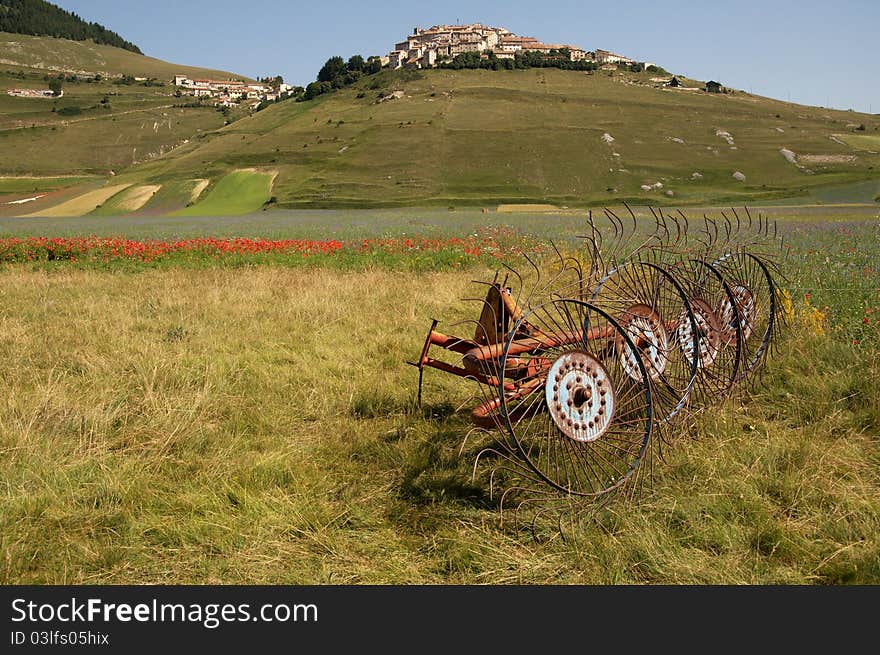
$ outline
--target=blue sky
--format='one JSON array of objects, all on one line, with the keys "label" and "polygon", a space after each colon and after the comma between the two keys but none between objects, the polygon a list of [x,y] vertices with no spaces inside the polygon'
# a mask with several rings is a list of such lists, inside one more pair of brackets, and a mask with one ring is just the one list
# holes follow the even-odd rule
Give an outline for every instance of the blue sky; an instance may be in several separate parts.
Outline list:
[{"label": "blue sky", "polygon": [[672,1],[630,0],[626,2],[585,3],[569,0],[548,2],[511,0],[496,3],[450,0],[443,2],[314,0],[310,2],[284,2],[277,0],[56,0],[55,4],[108,27],[139,46],[146,54],[177,63],[228,70],[253,77],[282,74],[287,82],[303,85],[311,81],[328,56],[384,54],[416,26],[425,27],[438,23],[475,22],[503,26],[518,34],[534,36],[548,42],[571,43],[589,49],[604,48],[638,59],[656,62],[671,71],[701,80],[715,79],[730,87],[805,104],[880,113],[880,0],[794,0]]}]

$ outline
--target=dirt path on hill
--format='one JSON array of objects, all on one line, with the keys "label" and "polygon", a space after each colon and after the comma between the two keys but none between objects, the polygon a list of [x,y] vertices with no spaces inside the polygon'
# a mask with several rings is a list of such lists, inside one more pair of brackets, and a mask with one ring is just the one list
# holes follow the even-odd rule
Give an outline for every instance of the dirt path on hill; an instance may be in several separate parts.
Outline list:
[{"label": "dirt path on hill", "polygon": [[60,121],[39,123],[31,121],[24,125],[13,127],[4,127],[0,128],[0,132],[9,132],[19,130],[28,129],[34,126],[40,127],[67,126],[71,124],[102,119],[103,118],[115,117],[130,114],[173,108],[175,105],[163,105],[147,108],[129,110],[96,116],[89,116],[75,119]]}]

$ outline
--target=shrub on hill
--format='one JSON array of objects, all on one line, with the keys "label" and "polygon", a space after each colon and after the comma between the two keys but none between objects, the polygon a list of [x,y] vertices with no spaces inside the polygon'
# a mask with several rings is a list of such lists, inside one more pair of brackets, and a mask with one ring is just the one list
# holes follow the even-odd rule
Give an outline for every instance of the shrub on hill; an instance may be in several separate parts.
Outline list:
[{"label": "shrub on hill", "polygon": [[504,58],[498,58],[492,50],[487,53],[487,57],[483,58],[479,52],[468,52],[457,55],[450,61],[445,61],[439,64],[440,68],[459,70],[464,69],[510,70],[515,69],[542,68],[555,68],[567,70],[588,71],[596,70],[599,66],[595,62],[583,60],[579,61],[571,61],[569,50],[565,48],[551,49],[549,53],[522,51],[516,52],[514,59]]}]

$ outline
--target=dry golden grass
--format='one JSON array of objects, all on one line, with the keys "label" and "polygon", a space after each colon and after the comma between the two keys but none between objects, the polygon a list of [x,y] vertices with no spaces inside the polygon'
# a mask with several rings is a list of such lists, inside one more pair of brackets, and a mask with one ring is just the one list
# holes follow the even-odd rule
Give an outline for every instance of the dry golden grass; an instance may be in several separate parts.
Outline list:
[{"label": "dry golden grass", "polygon": [[161,185],[142,185],[125,190],[119,199],[117,205],[118,209],[124,211],[136,211],[142,207],[161,189]]},{"label": "dry golden grass", "polygon": [[501,525],[481,472],[474,481],[469,475],[479,440],[462,445],[469,423],[454,408],[468,405],[471,383],[427,372],[424,414],[411,408],[418,374],[402,362],[417,355],[430,318],[469,317],[474,307],[459,301],[482,271],[423,274],[381,271],[355,273],[263,267],[254,269],[160,270],[132,274],[94,271],[29,272],[8,268],[0,277],[0,348],[4,363],[0,384],[0,580],[4,583],[619,583],[880,582],[880,493],[878,439],[880,364],[824,337],[788,341],[765,390],[745,407],[732,402],[702,417],[657,470],[655,487],[636,504],[620,503],[569,532],[569,540],[532,541],[529,535]]},{"label": "dry golden grass", "polygon": [[190,197],[190,202],[195,203],[210,183],[210,180],[204,179],[198,179],[193,181],[196,183],[192,190]]},{"label": "dry golden grass", "polygon": [[109,186],[85,193],[51,208],[30,214],[24,217],[74,217],[84,215],[94,210],[117,193],[129,187],[129,183]]}]

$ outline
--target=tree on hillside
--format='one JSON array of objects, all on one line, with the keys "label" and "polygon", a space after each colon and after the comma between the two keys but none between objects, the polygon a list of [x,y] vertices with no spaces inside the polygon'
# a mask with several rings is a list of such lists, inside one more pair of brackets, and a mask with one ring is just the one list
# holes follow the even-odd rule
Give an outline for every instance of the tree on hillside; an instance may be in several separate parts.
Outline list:
[{"label": "tree on hillside", "polygon": [[63,86],[61,78],[57,77],[49,79],[48,86],[50,91],[57,97],[61,95]]},{"label": "tree on hillside", "polygon": [[377,56],[370,56],[368,59],[363,72],[367,75],[372,75],[377,73],[381,71],[382,67],[381,58]]},{"label": "tree on hillside", "polygon": [[346,70],[345,62],[341,56],[335,56],[328,59],[324,65],[320,70],[317,77],[317,82],[331,82],[342,75]]},{"label": "tree on hillside", "polygon": [[349,59],[346,65],[347,70],[351,71],[355,71],[362,72],[365,66],[365,62],[364,58],[360,55],[352,55]]}]

